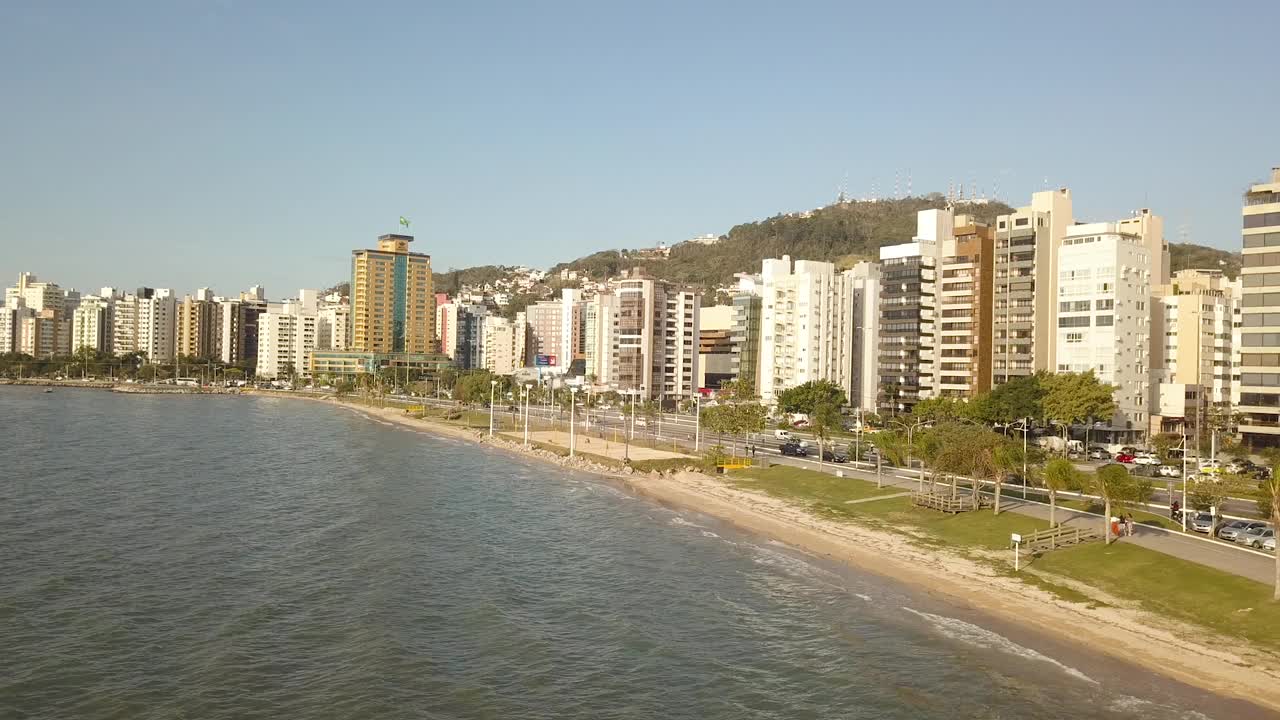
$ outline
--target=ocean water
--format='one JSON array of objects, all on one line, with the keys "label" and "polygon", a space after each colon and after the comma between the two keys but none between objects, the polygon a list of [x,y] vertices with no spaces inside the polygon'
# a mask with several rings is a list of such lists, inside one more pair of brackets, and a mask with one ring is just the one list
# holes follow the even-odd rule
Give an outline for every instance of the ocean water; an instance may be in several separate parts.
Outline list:
[{"label": "ocean water", "polygon": [[1265,717],[1254,707],[1208,695],[1077,648],[1062,646],[867,573],[838,566],[691,512],[662,506],[593,476],[572,473],[460,442],[378,424],[355,410],[270,398],[122,396],[104,392],[0,388],[0,412],[8,419],[0,459],[0,718],[1140,718]]}]

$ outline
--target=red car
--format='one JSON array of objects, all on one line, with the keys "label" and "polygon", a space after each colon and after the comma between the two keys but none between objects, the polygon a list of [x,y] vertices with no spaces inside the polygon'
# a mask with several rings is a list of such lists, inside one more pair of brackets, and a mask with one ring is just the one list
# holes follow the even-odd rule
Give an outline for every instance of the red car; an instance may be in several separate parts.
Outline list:
[{"label": "red car", "polygon": [[1120,453],[1115,456],[1114,459],[1117,462],[1121,463],[1130,464],[1134,463],[1136,457],[1132,454],[1126,453]]}]

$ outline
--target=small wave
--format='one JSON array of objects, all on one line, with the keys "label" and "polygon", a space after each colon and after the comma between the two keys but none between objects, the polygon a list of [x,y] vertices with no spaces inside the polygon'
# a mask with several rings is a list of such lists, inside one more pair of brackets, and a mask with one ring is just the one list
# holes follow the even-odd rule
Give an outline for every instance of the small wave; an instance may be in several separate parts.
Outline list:
[{"label": "small wave", "polygon": [[872,598],[868,595],[860,593],[855,593],[854,595],[859,598],[867,602],[871,602]]},{"label": "small wave", "polygon": [[715,538],[719,538],[719,535],[711,531],[703,530],[701,534],[704,537]]},{"label": "small wave", "polygon": [[1108,709],[1117,712],[1131,712],[1154,705],[1153,702],[1139,698],[1127,695],[1121,695],[1111,701],[1108,705]]},{"label": "small wave", "polygon": [[948,638],[983,648],[1002,651],[1022,658],[1038,660],[1058,667],[1071,676],[1092,684],[1099,683],[1077,669],[1063,664],[1034,650],[1020,645],[1003,636],[976,625],[954,618],[923,612],[904,606],[903,609],[928,621],[933,628]]},{"label": "small wave", "polygon": [[702,528],[702,526],[684,519],[684,518],[677,516],[668,520],[669,524],[680,526],[684,526],[698,528]]}]

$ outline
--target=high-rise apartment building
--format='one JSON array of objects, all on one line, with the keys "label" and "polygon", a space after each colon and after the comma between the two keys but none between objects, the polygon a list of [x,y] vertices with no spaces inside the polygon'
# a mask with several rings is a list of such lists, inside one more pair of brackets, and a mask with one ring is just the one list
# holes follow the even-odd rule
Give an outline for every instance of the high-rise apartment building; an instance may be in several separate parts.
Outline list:
[{"label": "high-rise apartment building", "polygon": [[612,361],[614,346],[614,322],[617,296],[610,292],[599,292],[585,304],[583,311],[583,320],[585,344],[583,349],[584,359],[584,375],[590,383],[607,383],[612,374]]},{"label": "high-rise apartment building", "polygon": [[378,248],[353,251],[351,291],[351,349],[358,352],[424,354],[434,350],[434,310],[430,256],[409,251],[413,236],[390,234],[378,237]]},{"label": "high-rise apartment building", "polygon": [[259,296],[263,294],[261,286],[253,286],[248,293],[241,293],[239,298],[227,298],[216,301],[219,307],[218,320],[219,325],[218,350],[219,357],[224,363],[251,368],[256,367],[258,350],[258,318],[268,310],[268,303]]},{"label": "high-rise apartment building", "polygon": [[848,395],[851,391],[853,317],[852,279],[849,275],[837,272],[833,263],[799,260],[793,264],[789,256],[778,259],[764,259],[760,276],[760,293],[762,301],[759,374],[761,399],[772,403],[781,391],[812,381],[827,380],[841,386]]},{"label": "high-rise apartment building", "polygon": [[753,394],[758,396],[760,391],[759,363],[762,334],[761,324],[762,318],[762,299],[758,293],[755,278],[751,276],[739,276],[739,290],[733,296],[734,317],[730,335],[731,347],[730,366],[733,379],[752,389]]},{"label": "high-rise apartment building", "polygon": [[1055,365],[1052,355],[1056,347],[1055,328],[1056,322],[1057,250],[1072,220],[1072,203],[1069,189],[1062,189],[1033,193],[1031,204],[996,219],[994,249],[994,277],[992,331],[992,385],[998,385],[1014,378],[1028,376],[1039,370],[1052,370]]},{"label": "high-rise apartment building", "polygon": [[350,305],[345,303],[323,304],[319,309],[317,315],[317,349],[336,350],[345,350],[349,349],[350,319]]},{"label": "high-rise apartment building", "polygon": [[879,354],[877,362],[880,384],[877,405],[880,413],[888,415],[909,412],[919,400],[933,396],[936,390],[935,363],[939,328],[936,315],[938,262],[941,243],[953,237],[954,219],[949,210],[928,210],[918,213],[916,235],[911,242],[880,248],[881,292],[879,306]]},{"label": "high-rise apartment building", "polygon": [[20,345],[20,339],[18,334],[23,318],[34,312],[22,305],[20,301],[16,301],[12,305],[7,303],[0,307],[0,355],[18,352]]},{"label": "high-rise apartment building", "polygon": [[700,308],[699,323],[698,376],[696,384],[699,389],[712,390],[720,388],[724,383],[733,379],[732,355],[733,349],[732,332],[735,310],[734,305],[719,305]]},{"label": "high-rise apartment building", "polygon": [[1243,415],[1240,430],[1244,444],[1254,449],[1280,447],[1280,168],[1273,168],[1270,181],[1252,185],[1244,195],[1241,324],[1240,402],[1238,410]]},{"label": "high-rise apartment building", "polygon": [[1143,236],[1130,232],[1135,226],[1118,223],[1091,223],[1070,226],[1060,244],[1055,265],[1058,273],[1055,342],[1056,372],[1083,372],[1092,370],[1101,381],[1114,385],[1115,416],[1094,419],[1109,426],[1095,430],[1109,431],[1113,439],[1134,440],[1148,429],[1150,397],[1150,354],[1152,268],[1160,262]]},{"label": "high-rise apartment building", "polygon": [[16,323],[15,342],[21,352],[44,358],[71,353],[72,320],[66,309],[68,299],[74,305],[79,303],[79,292],[65,291],[55,283],[39,281],[33,273],[20,273],[17,285],[5,289],[5,306],[11,308],[25,308],[31,312],[25,313],[21,323]]},{"label": "high-rise apartment building", "polygon": [[317,290],[300,290],[298,298],[288,300],[258,317],[258,350],[255,376],[265,379],[282,379],[309,373],[311,366],[311,355],[316,349],[318,297]]},{"label": "high-rise apartment building", "polygon": [[566,372],[582,372],[573,370],[573,362],[585,360],[584,314],[585,303],[582,299],[582,290],[564,287],[560,302],[561,320],[559,362]]},{"label": "high-rise apartment building", "polygon": [[877,341],[880,331],[880,317],[881,269],[878,263],[858,262],[848,273],[851,282],[852,316],[853,327],[852,336],[850,383],[851,391],[848,396],[851,407],[871,412],[875,412],[879,383],[877,370],[878,354]]},{"label": "high-rise apartment building", "polygon": [[176,304],[175,297],[170,289],[162,288],[139,288],[136,294],[136,321],[135,334],[137,351],[145,354],[149,362],[156,364],[173,363],[175,350]]},{"label": "high-rise apartment building", "polygon": [[186,295],[176,308],[176,351],[179,357],[186,357],[204,359],[218,357],[218,346],[221,336],[221,309],[218,303],[214,302],[206,288],[196,296]]},{"label": "high-rise apartment building", "polygon": [[114,298],[89,295],[80,299],[78,306],[72,314],[72,337],[71,344],[72,352],[77,352],[84,347],[98,352],[111,353],[113,349],[113,340],[112,335]]},{"label": "high-rise apartment building", "polygon": [[693,397],[696,392],[699,317],[701,293],[646,276],[638,269],[623,272],[621,277],[610,281],[610,290],[616,297],[613,330],[615,337],[608,383],[622,393],[643,399],[674,400]]},{"label": "high-rise apartment building", "polygon": [[550,368],[567,369],[570,360],[559,357],[563,346],[562,334],[564,326],[562,304],[560,300],[537,302],[526,307],[527,332],[526,364]]},{"label": "high-rise apartment building", "polygon": [[517,346],[518,334],[514,322],[500,316],[486,315],[480,321],[482,338],[481,343],[482,354],[480,367],[494,374],[508,376],[513,374],[519,365],[518,360],[523,348]]},{"label": "high-rise apartment building", "polygon": [[1239,298],[1220,270],[1200,270],[1189,269],[1175,273],[1170,283],[1156,287],[1151,306],[1152,311],[1150,361],[1154,388],[1150,407],[1152,432],[1178,432],[1189,426],[1198,426],[1210,406],[1232,402],[1233,347],[1234,324]]},{"label": "high-rise apartment building", "polygon": [[962,215],[955,217],[952,236],[943,238],[939,252],[939,279],[937,283],[938,337],[935,380],[938,396],[967,399],[991,389],[991,326],[993,306],[993,290],[994,234],[991,227]]}]

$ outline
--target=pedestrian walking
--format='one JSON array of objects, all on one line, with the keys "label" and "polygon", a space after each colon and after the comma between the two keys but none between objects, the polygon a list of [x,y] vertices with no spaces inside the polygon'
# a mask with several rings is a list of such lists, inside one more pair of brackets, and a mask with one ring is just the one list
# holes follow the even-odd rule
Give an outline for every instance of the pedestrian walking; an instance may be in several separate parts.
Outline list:
[{"label": "pedestrian walking", "polygon": [[1125,527],[1127,536],[1134,536],[1134,520],[1132,515],[1133,514],[1129,513],[1125,515]]}]

